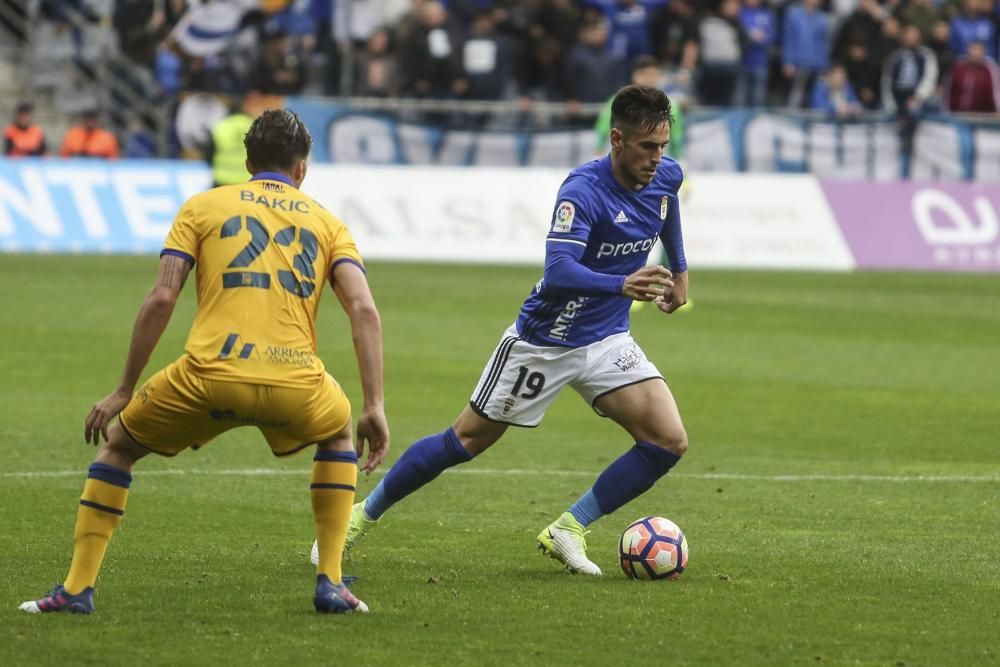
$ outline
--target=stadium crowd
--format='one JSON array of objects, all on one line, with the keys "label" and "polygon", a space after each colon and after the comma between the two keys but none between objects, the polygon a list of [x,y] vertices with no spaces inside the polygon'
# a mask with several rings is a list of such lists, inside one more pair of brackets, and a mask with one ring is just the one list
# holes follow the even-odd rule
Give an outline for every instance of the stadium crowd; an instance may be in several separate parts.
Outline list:
[{"label": "stadium crowd", "polygon": [[[250,92],[266,95],[318,94],[456,100],[516,100],[527,107],[535,101],[563,102],[569,110],[582,103],[600,103],[626,82],[635,59],[653,57],[661,68],[660,86],[688,103],[711,107],[762,106],[807,109],[843,116],[869,111],[888,111],[904,123],[926,110],[983,113],[1000,112],[1000,68],[997,64],[1000,5],[996,0],[349,0],[45,0],[40,7],[48,48],[56,37],[71,41],[78,58],[87,50],[87,37],[68,18],[71,13],[113,34],[116,48],[150,76],[150,97],[172,105],[195,93],[239,99]],[[196,98],[191,113],[223,116],[227,103]]]}]

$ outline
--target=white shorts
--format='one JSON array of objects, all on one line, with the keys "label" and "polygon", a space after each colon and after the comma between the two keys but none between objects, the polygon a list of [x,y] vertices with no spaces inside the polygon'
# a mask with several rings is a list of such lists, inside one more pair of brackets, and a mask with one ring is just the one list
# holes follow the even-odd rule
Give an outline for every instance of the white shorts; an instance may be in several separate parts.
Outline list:
[{"label": "white shorts", "polygon": [[491,420],[517,426],[534,427],[540,423],[548,407],[562,388],[568,384],[601,415],[594,404],[598,398],[620,388],[662,376],[628,332],[619,333],[582,348],[535,346],[519,338],[515,325],[511,325],[505,332],[485,368],[469,403],[479,415]]}]

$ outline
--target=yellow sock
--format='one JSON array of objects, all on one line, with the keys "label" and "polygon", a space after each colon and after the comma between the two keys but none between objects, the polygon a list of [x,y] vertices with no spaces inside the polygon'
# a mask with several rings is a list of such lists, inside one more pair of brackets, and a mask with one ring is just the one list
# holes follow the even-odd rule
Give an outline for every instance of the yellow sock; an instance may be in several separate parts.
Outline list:
[{"label": "yellow sock", "polygon": [[128,472],[100,463],[94,463],[90,467],[80,503],[74,535],[74,552],[69,572],[64,583],[65,590],[72,595],[78,594],[87,588],[94,586],[111,536],[122,518],[132,477]]},{"label": "yellow sock", "polygon": [[357,475],[357,459],[353,451],[346,452],[322,450],[315,454],[311,482],[311,497],[319,549],[319,562],[316,574],[326,574],[333,583],[341,583],[342,578],[341,563],[343,549],[354,500]]}]

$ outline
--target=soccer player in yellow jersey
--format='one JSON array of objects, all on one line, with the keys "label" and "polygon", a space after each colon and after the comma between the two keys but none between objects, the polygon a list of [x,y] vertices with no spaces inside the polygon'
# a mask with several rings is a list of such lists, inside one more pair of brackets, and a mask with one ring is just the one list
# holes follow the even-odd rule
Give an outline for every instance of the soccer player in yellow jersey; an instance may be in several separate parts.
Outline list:
[{"label": "soccer player in yellow jersey", "polygon": [[[170,457],[189,447],[202,446],[221,433],[238,426],[256,426],[277,457],[316,445],[310,490],[320,553],[314,602],[318,612],[368,611],[342,582],[341,556],[355,491],[358,461],[367,443],[368,457],[362,469],[370,472],[383,460],[390,442],[383,404],[383,365],[380,321],[356,246],[346,226],[298,189],[304,179],[312,140],[302,121],[289,110],[266,111],[246,133],[247,169],[254,176],[246,183],[215,188],[188,199],[177,215],[161,253],[158,280],[138,313],[122,378],[117,388],[93,408],[85,422],[85,440],[100,446],[83,490],[75,529],[73,558],[66,580],[40,599],[23,603],[20,608],[29,613],[60,611],[92,613],[95,581],[109,540],[124,511],[134,463],[151,452]],[[352,439],[350,404],[316,353],[315,319],[322,286],[328,280],[350,319],[365,405],[357,420],[357,442]],[[136,383],[169,320],[179,294],[192,267],[196,275],[198,308],[183,355],[135,390]]]}]

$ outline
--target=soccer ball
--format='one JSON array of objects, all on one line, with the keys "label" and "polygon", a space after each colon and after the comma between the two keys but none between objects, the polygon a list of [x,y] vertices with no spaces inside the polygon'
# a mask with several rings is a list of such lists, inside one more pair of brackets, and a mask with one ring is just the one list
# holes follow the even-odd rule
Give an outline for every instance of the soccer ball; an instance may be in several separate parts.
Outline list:
[{"label": "soccer ball", "polygon": [[666,518],[650,516],[636,520],[625,529],[621,537],[619,547],[619,559],[623,571],[629,578],[645,580],[678,578],[686,567],[688,559],[688,546],[686,538],[678,526]]}]

